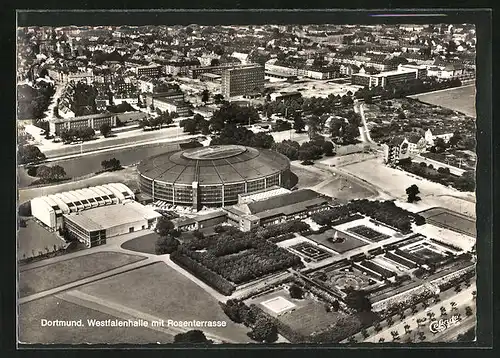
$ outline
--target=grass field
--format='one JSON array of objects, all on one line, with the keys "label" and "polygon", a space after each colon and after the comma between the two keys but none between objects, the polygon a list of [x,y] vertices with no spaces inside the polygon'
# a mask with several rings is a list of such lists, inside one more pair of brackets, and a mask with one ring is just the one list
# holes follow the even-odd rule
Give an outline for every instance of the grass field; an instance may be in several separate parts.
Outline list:
[{"label": "grass field", "polygon": [[329,326],[335,323],[343,314],[336,312],[326,312],[324,305],[318,302],[310,300],[305,300],[306,302],[305,306],[300,307],[293,311],[279,317],[279,320],[291,327],[291,328],[304,335],[310,335],[315,332],[326,329]]},{"label": "grass field", "polygon": [[[65,170],[68,177],[73,178],[84,176],[102,170],[101,163],[103,160],[107,160],[111,158],[115,158],[119,160],[122,165],[130,165],[138,162],[148,157],[170,151],[177,150],[179,149],[179,144],[160,143],[134,148],[119,149],[96,154],[91,154],[76,158],[69,159],[50,162],[49,165],[61,165]],[[24,174],[19,177],[20,183],[19,182],[20,187],[26,187],[31,181],[30,177]]]},{"label": "grass field", "polygon": [[339,253],[343,253],[353,249],[367,245],[367,243],[354,237],[339,233],[338,237],[344,240],[341,242],[332,242],[336,230],[328,230],[323,233],[319,234],[313,234],[306,237],[325,246]]},{"label": "grass field", "polygon": [[320,183],[329,177],[326,175],[320,175],[316,173],[312,172],[297,165],[297,166],[294,165],[291,169],[292,173],[296,175],[298,179],[297,187],[302,188],[309,188],[314,186]]},{"label": "grass field", "polygon": [[426,210],[419,213],[426,218],[427,223],[471,236],[475,238],[477,234],[475,221],[463,216],[458,213],[455,213],[444,208],[434,208]]},{"label": "grass field", "polygon": [[30,200],[36,197],[57,193],[65,191],[73,190],[115,182],[119,182],[123,183],[133,190],[137,187],[137,174],[136,167],[128,167],[119,171],[103,173],[86,178],[61,184],[41,187],[34,187],[22,189],[19,190],[19,204]]},{"label": "grass field", "polygon": [[176,320],[218,320],[227,322],[227,327],[203,328],[203,330],[239,342],[251,342],[250,338],[246,334],[247,328],[242,325],[235,324],[226,316],[215,299],[197,285],[184,276],[163,263],[157,263],[109,278],[81,287],[80,291],[99,298],[141,311],[145,313],[165,320],[169,319]]},{"label": "grass field", "polygon": [[54,296],[50,296],[20,305],[19,310],[19,340],[24,343],[63,344],[81,344],[85,343],[102,344],[108,344],[129,343],[134,344],[159,343],[170,343],[174,341],[171,335],[144,327],[118,327],[110,329],[109,327],[87,327],[86,323],[83,327],[41,327],[41,319],[54,320],[77,320],[82,319],[84,323],[89,319],[104,320],[117,318],[114,316],[84,307],[59,299]]},{"label": "grass field", "polygon": [[475,100],[475,84],[443,91],[427,93],[411,96],[413,98],[417,98],[422,102],[440,106],[461,112],[471,117],[476,117]]},{"label": "grass field", "polygon": [[44,291],[88,277],[92,276],[144,259],[144,257],[112,252],[100,252],[65,260],[39,267],[25,270],[20,272],[19,283],[20,296],[22,297]]},{"label": "grass field", "polygon": [[155,233],[151,233],[146,235],[135,238],[126,242],[121,245],[122,248],[125,249],[144,253],[155,254],[155,248],[156,240],[158,239],[159,235]]},{"label": "grass field", "polygon": [[26,220],[26,227],[20,227],[18,233],[17,241],[18,247],[18,259],[22,259],[39,255],[39,251],[46,254],[46,248],[54,252],[54,245],[58,248],[64,244],[62,240],[58,238],[56,234],[48,231],[33,220]]}]

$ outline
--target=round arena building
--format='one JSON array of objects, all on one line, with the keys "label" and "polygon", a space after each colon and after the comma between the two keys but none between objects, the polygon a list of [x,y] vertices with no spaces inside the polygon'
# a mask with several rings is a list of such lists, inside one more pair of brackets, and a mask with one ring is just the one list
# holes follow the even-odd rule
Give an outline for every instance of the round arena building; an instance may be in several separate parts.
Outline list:
[{"label": "round arena building", "polygon": [[190,149],[182,151],[165,153],[143,160],[138,166],[140,188],[142,192],[149,195],[155,200],[161,200],[175,205],[190,206],[197,209],[203,206],[223,206],[237,203],[239,194],[254,192],[277,185],[288,188],[290,184],[290,164],[287,157],[274,151],[235,145],[222,145]]}]

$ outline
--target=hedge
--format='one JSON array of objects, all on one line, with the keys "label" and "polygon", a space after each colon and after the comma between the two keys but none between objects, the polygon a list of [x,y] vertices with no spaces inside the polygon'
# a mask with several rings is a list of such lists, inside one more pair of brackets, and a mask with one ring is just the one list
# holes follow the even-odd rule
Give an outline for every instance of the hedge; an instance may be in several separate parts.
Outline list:
[{"label": "hedge", "polygon": [[170,256],[173,262],[178,264],[186,269],[197,277],[211,286],[221,293],[227,296],[231,295],[236,289],[235,285],[225,279],[221,276],[211,271],[194,260],[184,255],[178,251],[174,251]]}]

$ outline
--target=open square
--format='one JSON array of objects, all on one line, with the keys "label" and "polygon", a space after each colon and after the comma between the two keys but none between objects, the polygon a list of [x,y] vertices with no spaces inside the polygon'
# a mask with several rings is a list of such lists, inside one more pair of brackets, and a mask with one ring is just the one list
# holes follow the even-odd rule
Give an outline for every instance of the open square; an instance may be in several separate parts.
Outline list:
[{"label": "open square", "polygon": [[333,229],[329,229],[322,233],[309,235],[306,237],[333,250],[339,253],[343,253],[363,246],[367,245],[368,243],[357,238],[344,232],[337,230]]},{"label": "open square", "polygon": [[275,313],[278,314],[291,309],[295,307],[296,305],[288,300],[281,296],[277,296],[279,297],[272,298],[266,301],[261,303],[264,306]]}]

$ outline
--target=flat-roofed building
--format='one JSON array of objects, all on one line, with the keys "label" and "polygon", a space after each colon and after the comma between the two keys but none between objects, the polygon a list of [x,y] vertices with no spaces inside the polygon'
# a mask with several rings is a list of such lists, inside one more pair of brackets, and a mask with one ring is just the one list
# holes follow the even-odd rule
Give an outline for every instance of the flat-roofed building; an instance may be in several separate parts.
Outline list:
[{"label": "flat-roofed building", "polygon": [[136,195],[125,185],[121,183],[110,183],[104,185],[53,194],[34,198],[30,201],[32,215],[50,229],[54,230],[62,226],[62,219],[63,215],[98,207],[120,203],[126,200],[134,200]]},{"label": "flat-roofed building", "polygon": [[383,87],[394,86],[409,81],[419,78],[419,74],[423,74],[422,70],[418,66],[414,66],[417,68],[406,68],[401,66],[396,70],[392,71],[382,72],[378,74],[373,75],[366,72],[363,67],[357,74],[352,74],[351,79],[351,84],[357,85],[366,86],[370,88],[379,86]]},{"label": "flat-roofed building", "polygon": [[104,207],[99,207],[84,211],[67,214],[63,215],[64,228],[68,230],[69,235],[72,236],[89,247],[106,243],[106,239],[116,236],[143,230],[155,228],[158,218],[163,216],[151,208],[140,204],[132,200],[128,200],[121,203]]},{"label": "flat-roofed building", "polygon": [[264,90],[264,67],[259,65],[247,65],[228,69],[222,72],[221,87],[221,92],[225,98],[229,98],[237,96],[248,95],[260,93]]},{"label": "flat-roofed building", "polygon": [[188,231],[197,230],[218,225],[227,222],[227,213],[222,210],[218,210],[210,213],[196,216],[192,218],[185,218],[183,217],[172,220],[176,229],[183,231]]},{"label": "flat-roofed building", "polygon": [[149,65],[147,66],[142,66],[136,67],[136,72],[137,76],[143,76],[156,77],[160,77],[162,73],[162,66],[160,65]]},{"label": "flat-roofed building", "polygon": [[223,208],[228,214],[228,223],[240,228],[243,231],[248,231],[257,226],[265,226],[277,224],[297,219],[304,219],[315,213],[329,209],[332,200],[310,189],[304,189],[288,193],[284,193],[261,200],[243,203]]},{"label": "flat-roofed building", "polygon": [[104,124],[107,124],[114,128],[116,125],[117,114],[113,113],[102,113],[100,114],[95,114],[83,116],[63,118],[54,119],[49,122],[49,128],[50,132],[55,134],[59,136],[62,130],[76,129],[87,127],[97,130]]}]

